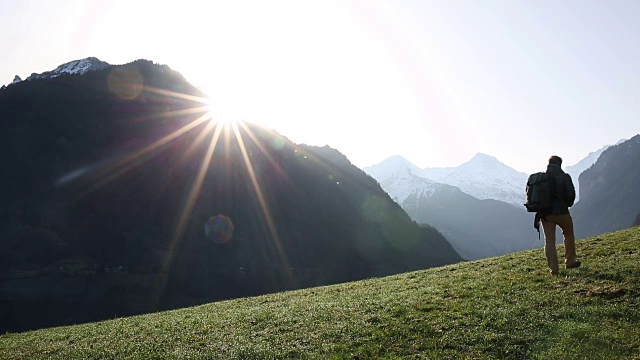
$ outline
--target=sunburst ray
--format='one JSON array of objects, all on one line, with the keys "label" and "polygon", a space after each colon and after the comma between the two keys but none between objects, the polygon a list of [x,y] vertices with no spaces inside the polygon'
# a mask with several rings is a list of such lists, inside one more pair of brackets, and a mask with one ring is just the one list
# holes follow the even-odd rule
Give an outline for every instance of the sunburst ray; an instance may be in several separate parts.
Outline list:
[{"label": "sunburst ray", "polygon": [[190,131],[210,119],[210,114],[205,114],[194,120],[177,130],[142,149],[135,152],[119,160],[102,170],[102,173],[111,173],[99,181],[92,187],[88,190],[90,192],[102,187],[118,178],[140,164],[145,156],[174,140],[180,136]]},{"label": "sunburst ray", "polygon": [[160,274],[159,284],[155,287],[155,292],[152,298],[153,308],[157,308],[157,305],[164,291],[172,265],[175,249],[183,237],[188,220],[192,213],[197,197],[201,190],[208,168],[212,161],[215,148],[218,142],[223,125],[218,123],[210,122],[203,133],[207,135],[215,125],[215,130],[206,153],[203,159],[198,173],[193,183],[189,194],[185,202],[175,229],[170,241],[169,246],[162,262],[162,270]]},{"label": "sunburst ray", "polygon": [[248,154],[238,127],[237,123],[233,123],[232,128],[237,142],[240,148],[244,161],[244,162],[249,174],[251,182],[259,202],[261,210],[268,227],[279,257],[282,262],[287,275],[290,280],[292,276],[287,258],[285,253],[279,236],[264,196],[259,184],[256,174]]}]

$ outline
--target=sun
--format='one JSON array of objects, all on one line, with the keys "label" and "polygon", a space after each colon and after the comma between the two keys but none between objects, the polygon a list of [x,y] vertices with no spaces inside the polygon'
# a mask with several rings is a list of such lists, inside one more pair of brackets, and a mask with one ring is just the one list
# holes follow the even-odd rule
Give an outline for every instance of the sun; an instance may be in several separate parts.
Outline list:
[{"label": "sun", "polygon": [[242,101],[227,95],[217,93],[206,88],[200,88],[201,91],[207,95],[206,110],[211,122],[213,122],[227,126],[231,126],[245,120],[245,111],[243,111]]},{"label": "sun", "polygon": [[240,121],[240,120],[237,116],[233,116],[227,113],[222,111],[218,108],[209,104],[206,108],[207,114],[207,118],[208,116],[210,122],[221,125],[226,128],[232,127]]}]

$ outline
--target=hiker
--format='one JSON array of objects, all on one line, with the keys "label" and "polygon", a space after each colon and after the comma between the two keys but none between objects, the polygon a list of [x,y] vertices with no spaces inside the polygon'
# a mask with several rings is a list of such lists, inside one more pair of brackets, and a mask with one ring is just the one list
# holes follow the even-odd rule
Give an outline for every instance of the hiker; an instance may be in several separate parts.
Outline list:
[{"label": "hiker", "polygon": [[575,189],[570,175],[561,170],[562,160],[559,156],[554,155],[549,158],[548,164],[546,172],[550,181],[550,204],[549,208],[536,214],[542,226],[545,243],[544,249],[549,268],[551,275],[556,275],[559,271],[558,261],[555,242],[556,242],[556,225],[560,227],[562,231],[565,249],[565,268],[576,268],[580,266],[580,261],[576,260],[575,239],[573,221],[568,208],[573,205],[575,200]]}]

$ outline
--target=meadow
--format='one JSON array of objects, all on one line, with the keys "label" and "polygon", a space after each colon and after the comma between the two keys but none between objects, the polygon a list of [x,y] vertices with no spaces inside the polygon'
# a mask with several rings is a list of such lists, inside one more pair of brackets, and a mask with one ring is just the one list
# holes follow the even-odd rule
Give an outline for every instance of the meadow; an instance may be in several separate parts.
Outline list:
[{"label": "meadow", "polygon": [[[79,325],[0,335],[0,359],[397,359],[640,359],[640,227],[577,241],[577,252],[583,266],[576,269],[562,269],[559,276],[549,276],[543,251],[539,249],[386,277],[341,284],[218,302],[196,307]],[[564,249],[559,244],[558,251],[561,258]]]}]

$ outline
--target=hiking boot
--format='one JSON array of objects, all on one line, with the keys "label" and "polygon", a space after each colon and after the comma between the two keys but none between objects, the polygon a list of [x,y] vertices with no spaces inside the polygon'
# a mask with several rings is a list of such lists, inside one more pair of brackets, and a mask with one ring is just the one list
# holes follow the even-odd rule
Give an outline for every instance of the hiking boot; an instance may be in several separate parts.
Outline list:
[{"label": "hiking boot", "polygon": [[581,263],[581,262],[577,260],[575,261],[571,264],[569,265],[568,263],[566,266],[567,269],[573,268],[577,268],[580,267]]}]

